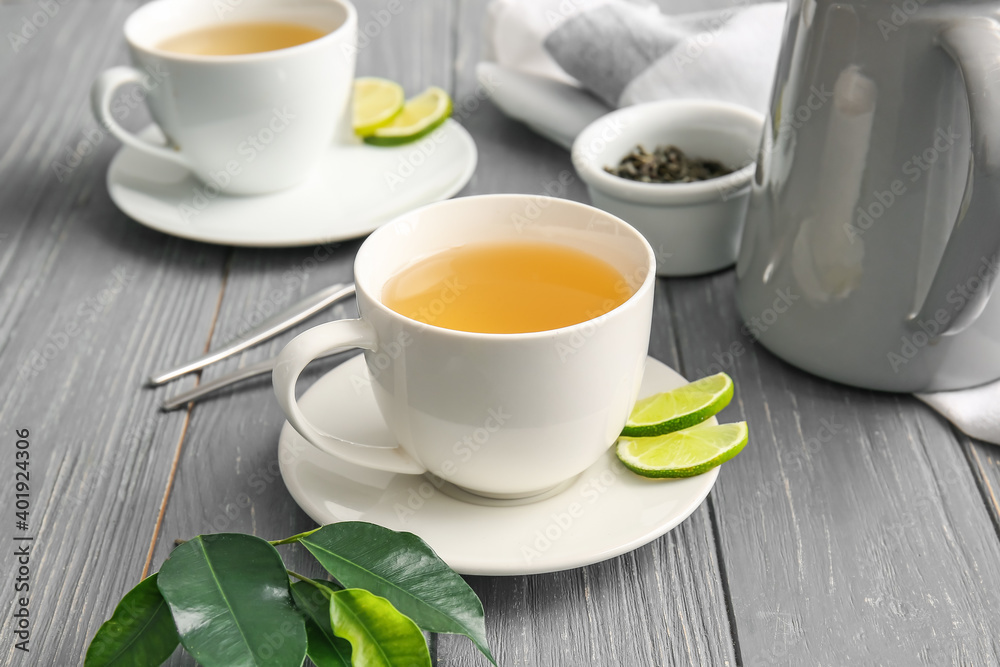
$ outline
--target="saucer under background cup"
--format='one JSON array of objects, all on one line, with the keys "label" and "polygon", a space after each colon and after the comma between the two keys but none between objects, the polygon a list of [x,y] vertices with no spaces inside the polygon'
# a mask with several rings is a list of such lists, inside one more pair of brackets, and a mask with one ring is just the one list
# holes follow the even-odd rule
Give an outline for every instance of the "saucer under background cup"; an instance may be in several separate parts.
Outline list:
[{"label": "saucer under background cup", "polygon": [[[454,120],[448,120],[433,133],[415,142],[396,147],[377,147],[364,144],[332,145],[321,164],[305,183],[276,193],[252,196],[227,196],[224,189],[200,182],[189,170],[124,145],[110,163],[106,184],[113,202],[130,217],[144,225],[164,233],[198,241],[236,246],[277,247],[310,245],[356,238],[366,235],[384,223],[415,208],[456,195],[469,180],[477,164],[477,150],[471,135]],[[149,126],[139,134],[148,140],[164,139],[157,126]]]},{"label": "saucer under background cup", "polygon": [[[631,473],[617,459],[612,448],[559,493],[530,503],[506,504],[467,502],[451,496],[425,476],[388,473],[350,464],[324,453],[306,441],[286,421],[279,437],[279,461],[283,480],[298,505],[319,525],[349,520],[369,521],[397,531],[409,531],[421,537],[456,571],[470,575],[519,575],[552,572],[593,564],[633,550],[661,536],[687,518],[705,499],[718,477],[718,467],[697,477],[673,480],[651,480]],[[298,401],[304,413],[318,427],[345,440],[393,448],[396,444],[379,411],[369,387],[368,370],[362,355],[350,359],[320,378]],[[646,396],[680,387],[688,381],[664,364],[648,356],[639,396]]]}]

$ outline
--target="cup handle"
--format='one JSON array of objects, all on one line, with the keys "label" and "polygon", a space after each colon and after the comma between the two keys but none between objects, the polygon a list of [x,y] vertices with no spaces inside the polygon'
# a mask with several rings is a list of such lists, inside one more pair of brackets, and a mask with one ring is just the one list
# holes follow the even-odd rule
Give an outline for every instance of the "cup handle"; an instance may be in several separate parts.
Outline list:
[{"label": "cup handle", "polygon": [[163,145],[154,143],[141,138],[125,129],[114,119],[110,108],[113,95],[118,88],[128,83],[143,83],[147,75],[131,67],[117,66],[102,72],[94,82],[91,89],[91,102],[93,114],[104,127],[124,144],[142,152],[174,163],[190,169],[190,165],[177,150]]},{"label": "cup handle", "polygon": [[300,409],[295,397],[296,382],[303,369],[313,360],[341,349],[356,347],[375,351],[377,344],[375,332],[369,324],[361,319],[336,320],[320,325],[306,331],[289,342],[277,357],[272,377],[276,397],[291,424],[297,432],[318,448],[347,462],[370,468],[391,472],[409,474],[423,474],[427,470],[411,457],[399,446],[391,448],[368,446],[343,440],[322,432],[308,421]]}]

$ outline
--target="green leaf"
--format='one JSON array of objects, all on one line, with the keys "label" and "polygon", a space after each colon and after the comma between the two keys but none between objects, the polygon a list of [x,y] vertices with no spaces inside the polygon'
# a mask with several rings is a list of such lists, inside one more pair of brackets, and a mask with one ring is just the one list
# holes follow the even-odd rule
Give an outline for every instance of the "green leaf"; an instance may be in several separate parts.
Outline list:
[{"label": "green leaf", "polygon": [[160,665],[173,653],[179,641],[171,613],[157,586],[157,573],[142,581],[126,594],[117,606],[111,618],[102,625],[89,645],[84,663],[85,667],[115,667]]},{"label": "green leaf", "polygon": [[278,553],[268,542],[253,536],[238,534],[217,534],[196,537],[176,548],[160,569],[158,587],[171,609],[182,644],[201,665],[231,667],[299,667],[304,660],[307,642],[304,620],[292,603],[287,572]]},{"label": "green leaf", "polygon": [[[351,647],[350,643],[334,634],[330,619],[330,597],[319,591],[313,583],[301,581],[292,584],[291,589],[294,602],[306,618],[306,629],[308,638],[307,655],[318,667],[351,667]],[[330,594],[342,589],[331,582],[316,582],[328,589]]]},{"label": "green leaf", "polygon": [[480,600],[462,578],[444,563],[422,539],[408,532],[398,532],[366,522],[343,522],[325,526],[299,540],[339,582],[349,588],[363,588],[387,599],[401,612],[415,621],[419,627],[427,631],[467,635],[492,663],[496,664],[487,644],[483,607]]},{"label": "green leaf", "polygon": [[418,626],[409,618],[400,613],[388,600],[361,589],[347,589],[333,593],[330,602],[330,618],[337,635],[349,640],[353,650],[353,666],[358,667],[431,667],[430,655],[426,641]]}]

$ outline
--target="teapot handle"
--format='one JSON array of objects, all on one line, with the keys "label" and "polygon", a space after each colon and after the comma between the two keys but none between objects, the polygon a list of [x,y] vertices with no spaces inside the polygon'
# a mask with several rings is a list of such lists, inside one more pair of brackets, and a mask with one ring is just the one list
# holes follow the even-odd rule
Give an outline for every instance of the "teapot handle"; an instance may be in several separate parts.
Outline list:
[{"label": "teapot handle", "polygon": [[969,180],[956,224],[948,241],[938,269],[922,306],[909,321],[914,325],[947,311],[947,318],[941,316],[947,328],[942,335],[955,335],[971,325],[985,308],[997,276],[1000,247],[1000,22],[986,17],[965,17],[947,23],[939,35],[939,43],[955,62],[963,78],[970,112],[972,152]]}]

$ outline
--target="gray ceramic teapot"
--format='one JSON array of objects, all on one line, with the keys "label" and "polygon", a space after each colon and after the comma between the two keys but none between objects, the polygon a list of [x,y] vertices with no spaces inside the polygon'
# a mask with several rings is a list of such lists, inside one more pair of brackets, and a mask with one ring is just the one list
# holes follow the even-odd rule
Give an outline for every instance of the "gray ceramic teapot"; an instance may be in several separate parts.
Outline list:
[{"label": "gray ceramic teapot", "polygon": [[891,391],[932,391],[969,387],[1000,378],[1000,297],[991,299],[1000,245],[1000,4],[897,0],[893,2],[820,1],[791,3],[737,267],[737,298],[747,332],[783,359],[812,373],[844,383]]}]

